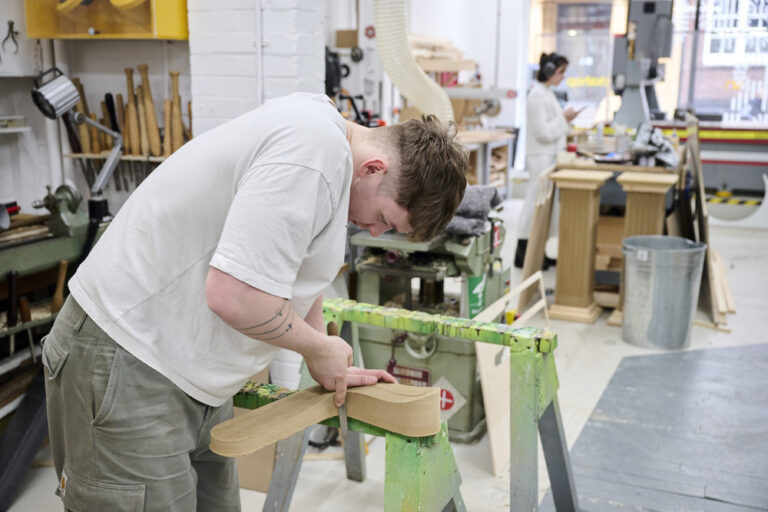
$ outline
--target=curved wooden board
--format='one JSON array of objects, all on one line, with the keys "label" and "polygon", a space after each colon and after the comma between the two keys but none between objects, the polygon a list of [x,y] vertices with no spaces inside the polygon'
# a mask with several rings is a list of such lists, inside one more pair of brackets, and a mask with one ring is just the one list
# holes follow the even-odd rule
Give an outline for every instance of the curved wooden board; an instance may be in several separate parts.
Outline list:
[{"label": "curved wooden board", "polygon": [[[285,439],[309,426],[338,415],[338,409],[334,403],[334,392],[316,386],[302,391],[217,425],[211,431],[210,449],[221,456],[236,457],[252,453],[274,442]],[[438,387],[419,387],[385,383],[379,383],[372,386],[348,388],[346,402],[348,416],[384,429],[407,436],[416,437],[435,435],[441,430],[439,401],[440,391]]]}]

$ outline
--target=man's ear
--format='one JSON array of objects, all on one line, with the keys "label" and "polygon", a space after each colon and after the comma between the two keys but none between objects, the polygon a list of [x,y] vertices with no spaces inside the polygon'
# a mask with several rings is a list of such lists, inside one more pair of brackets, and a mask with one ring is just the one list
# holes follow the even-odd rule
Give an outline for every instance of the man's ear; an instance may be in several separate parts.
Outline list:
[{"label": "man's ear", "polygon": [[374,157],[368,159],[361,163],[358,169],[358,176],[360,177],[377,174],[377,173],[386,174],[388,167],[386,161],[382,158],[378,157]]}]

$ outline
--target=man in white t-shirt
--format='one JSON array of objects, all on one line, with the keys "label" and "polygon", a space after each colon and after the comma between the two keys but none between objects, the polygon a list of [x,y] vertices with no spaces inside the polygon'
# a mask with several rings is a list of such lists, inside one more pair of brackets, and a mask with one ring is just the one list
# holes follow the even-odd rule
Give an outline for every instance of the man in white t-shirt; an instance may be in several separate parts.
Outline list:
[{"label": "man in white t-shirt", "polygon": [[337,406],[344,402],[347,387],[395,381],[386,371],[353,368],[351,347],[340,337],[325,335],[321,292],[333,281],[344,260],[346,226],[349,221],[377,235],[392,229],[423,241],[441,232],[458,207],[466,186],[467,152],[453,140],[453,130],[430,116],[389,127],[371,129],[345,121],[327,96],[299,93],[272,101],[190,141],[159,166],[129,198],[69,283],[70,294],[43,346],[51,449],[64,505],[69,510],[218,511],[240,510],[235,463],[208,450],[210,428],[232,416],[231,397],[250,376],[266,366],[280,347],[301,353],[313,378],[327,390],[334,390]]}]

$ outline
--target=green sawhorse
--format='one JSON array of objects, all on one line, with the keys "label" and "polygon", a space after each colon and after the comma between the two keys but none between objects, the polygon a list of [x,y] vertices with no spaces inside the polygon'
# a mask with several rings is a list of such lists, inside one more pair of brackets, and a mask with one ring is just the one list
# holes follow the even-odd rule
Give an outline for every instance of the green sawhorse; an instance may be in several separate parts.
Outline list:
[{"label": "green sawhorse", "polygon": [[[510,511],[538,511],[538,436],[541,440],[555,505],[557,512],[578,512],[579,508],[557,397],[558,382],[553,352],[557,345],[557,336],[551,332],[535,328],[519,328],[491,322],[483,322],[366,304],[340,299],[324,301],[324,321],[342,325],[342,336],[352,343],[355,353],[359,354],[358,325],[363,324],[396,330],[510,347]],[[306,431],[278,443],[275,467],[264,510],[287,512],[308,438]],[[397,467],[390,464],[390,440],[398,437],[371,426],[352,428],[354,420],[350,418],[350,442],[345,451],[348,478],[359,481],[366,478],[361,436],[354,441],[353,432],[368,432],[387,437],[386,468]],[[457,469],[455,477],[447,478],[443,494],[446,510],[464,510],[458,487],[460,480]],[[394,478],[385,468],[387,501],[396,485]],[[457,467],[443,428],[445,452],[450,453],[451,468]],[[404,510],[401,505],[387,502],[384,510]],[[444,510],[433,501],[428,508],[416,508],[412,510]],[[410,485],[422,485],[422,479],[410,479]],[[302,387],[310,383],[303,379]],[[400,451],[392,447],[393,454]],[[345,333],[348,324],[352,328]]]},{"label": "green sawhorse", "polygon": [[[448,437],[446,422],[442,423],[442,431],[434,436],[422,437],[408,437],[385,430],[353,418],[348,418],[348,427],[350,432],[380,436],[385,438],[385,511],[425,511],[466,512],[459,489],[461,480]],[[298,475],[307,443],[307,429],[278,443],[276,461],[267,497],[263,510],[287,512]],[[254,409],[290,395],[292,391],[269,384],[254,385],[249,382],[234,398],[235,406]],[[333,417],[321,423],[325,425],[339,428],[339,418]]]}]

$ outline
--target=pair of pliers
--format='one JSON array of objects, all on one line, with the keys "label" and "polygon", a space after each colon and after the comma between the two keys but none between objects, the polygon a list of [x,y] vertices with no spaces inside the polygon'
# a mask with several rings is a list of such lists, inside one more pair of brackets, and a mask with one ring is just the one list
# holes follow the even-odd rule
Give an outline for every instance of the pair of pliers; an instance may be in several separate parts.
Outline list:
[{"label": "pair of pliers", "polygon": [[15,47],[13,53],[16,54],[19,48],[18,42],[16,38],[19,32],[14,29],[14,21],[9,19],[8,24],[8,29],[7,33],[5,37],[0,44],[0,49],[5,50],[5,46],[9,38]]}]

